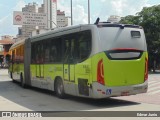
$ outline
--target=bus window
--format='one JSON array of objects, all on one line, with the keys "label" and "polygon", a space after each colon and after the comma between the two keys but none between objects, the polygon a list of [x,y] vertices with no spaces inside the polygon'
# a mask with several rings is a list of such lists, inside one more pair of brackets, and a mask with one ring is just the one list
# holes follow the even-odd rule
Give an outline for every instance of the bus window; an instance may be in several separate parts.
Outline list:
[{"label": "bus window", "polygon": [[43,63],[44,61],[44,47],[43,42],[38,42],[40,43],[34,43],[32,44],[32,48],[31,48],[33,52],[31,54],[31,62],[34,63]]},{"label": "bus window", "polygon": [[90,31],[84,31],[86,32],[81,32],[79,36],[80,36],[79,40],[78,41],[78,48],[77,46],[78,50],[78,54],[79,58],[78,57],[79,61],[83,61],[83,60],[87,59],[87,58],[89,55],[91,51],[91,35]]},{"label": "bus window", "polygon": [[77,33],[74,33],[69,36],[67,36],[63,39],[65,39],[64,44],[64,63],[75,63],[76,61],[76,55],[77,49],[76,51],[77,47],[76,44],[77,40],[76,42],[77,38]]},{"label": "bus window", "polygon": [[50,51],[50,59],[53,63],[54,62],[56,61],[57,53],[57,49],[55,45],[52,45]]},{"label": "bus window", "polygon": [[64,44],[64,63],[72,63],[84,61],[89,55],[91,51],[91,35],[90,31],[83,31],[85,32],[74,33],[69,36],[67,36],[63,39],[65,39]]},{"label": "bus window", "polygon": [[57,63],[58,61],[58,63],[62,61],[62,40],[60,38],[56,38],[51,40],[50,41],[50,52],[49,50],[50,57],[50,61],[54,63]]},{"label": "bus window", "polygon": [[70,50],[70,41],[66,39],[64,43],[64,63],[68,63],[69,56]]},{"label": "bus window", "polygon": [[36,43],[33,43],[31,47],[32,50],[31,55],[31,63],[36,63],[37,50],[37,46]]},{"label": "bus window", "polygon": [[44,44],[45,49],[44,47],[45,53],[44,52],[45,55],[45,63],[50,62],[50,41],[46,41]]}]

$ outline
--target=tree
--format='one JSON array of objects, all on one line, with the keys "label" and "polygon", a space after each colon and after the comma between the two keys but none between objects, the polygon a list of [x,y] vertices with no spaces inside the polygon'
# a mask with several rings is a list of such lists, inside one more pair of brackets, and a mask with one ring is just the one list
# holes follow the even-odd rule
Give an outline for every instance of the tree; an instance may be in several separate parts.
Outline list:
[{"label": "tree", "polygon": [[153,69],[154,72],[155,70],[155,69],[160,63],[160,5],[154,5],[156,6],[148,7],[144,7],[141,12],[137,13],[136,16],[132,16],[130,15],[123,18],[122,19],[120,22],[120,23],[127,24],[136,24],[141,26],[145,29],[144,30],[146,37],[147,44],[149,56],[149,69]]},{"label": "tree", "polygon": [[122,18],[120,22],[120,23],[125,24],[133,24],[138,25],[140,23],[139,20],[139,16],[128,15],[128,16]]}]

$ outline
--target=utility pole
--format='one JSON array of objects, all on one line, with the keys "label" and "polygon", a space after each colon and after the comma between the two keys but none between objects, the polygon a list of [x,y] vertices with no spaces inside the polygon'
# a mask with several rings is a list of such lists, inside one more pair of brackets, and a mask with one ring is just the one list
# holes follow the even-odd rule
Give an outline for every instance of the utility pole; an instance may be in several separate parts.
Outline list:
[{"label": "utility pole", "polygon": [[73,25],[73,21],[72,8],[72,0],[71,1],[71,25]]},{"label": "utility pole", "polygon": [[88,24],[90,24],[90,0],[88,0]]}]

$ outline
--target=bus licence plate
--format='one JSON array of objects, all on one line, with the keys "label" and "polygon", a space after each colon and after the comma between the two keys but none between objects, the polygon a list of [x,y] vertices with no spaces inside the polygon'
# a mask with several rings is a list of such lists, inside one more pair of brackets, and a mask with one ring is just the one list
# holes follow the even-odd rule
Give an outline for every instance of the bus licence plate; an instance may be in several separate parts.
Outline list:
[{"label": "bus licence plate", "polygon": [[128,96],[129,95],[129,91],[123,91],[125,92],[121,92],[121,96]]}]

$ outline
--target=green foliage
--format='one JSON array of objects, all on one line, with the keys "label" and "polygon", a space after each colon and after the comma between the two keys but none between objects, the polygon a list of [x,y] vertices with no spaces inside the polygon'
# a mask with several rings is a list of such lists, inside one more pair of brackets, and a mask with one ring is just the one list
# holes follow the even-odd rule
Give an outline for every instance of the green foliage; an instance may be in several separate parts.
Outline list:
[{"label": "green foliage", "polygon": [[[141,12],[138,13],[134,16],[130,15],[123,18],[122,19],[120,22],[120,23],[125,24],[136,24],[141,26],[145,29],[144,30],[146,37],[148,50],[149,56],[149,69],[153,68],[153,71],[159,64],[160,66],[160,5],[154,5],[156,6],[148,7],[144,7]],[[153,64],[156,63],[156,65]]]}]

